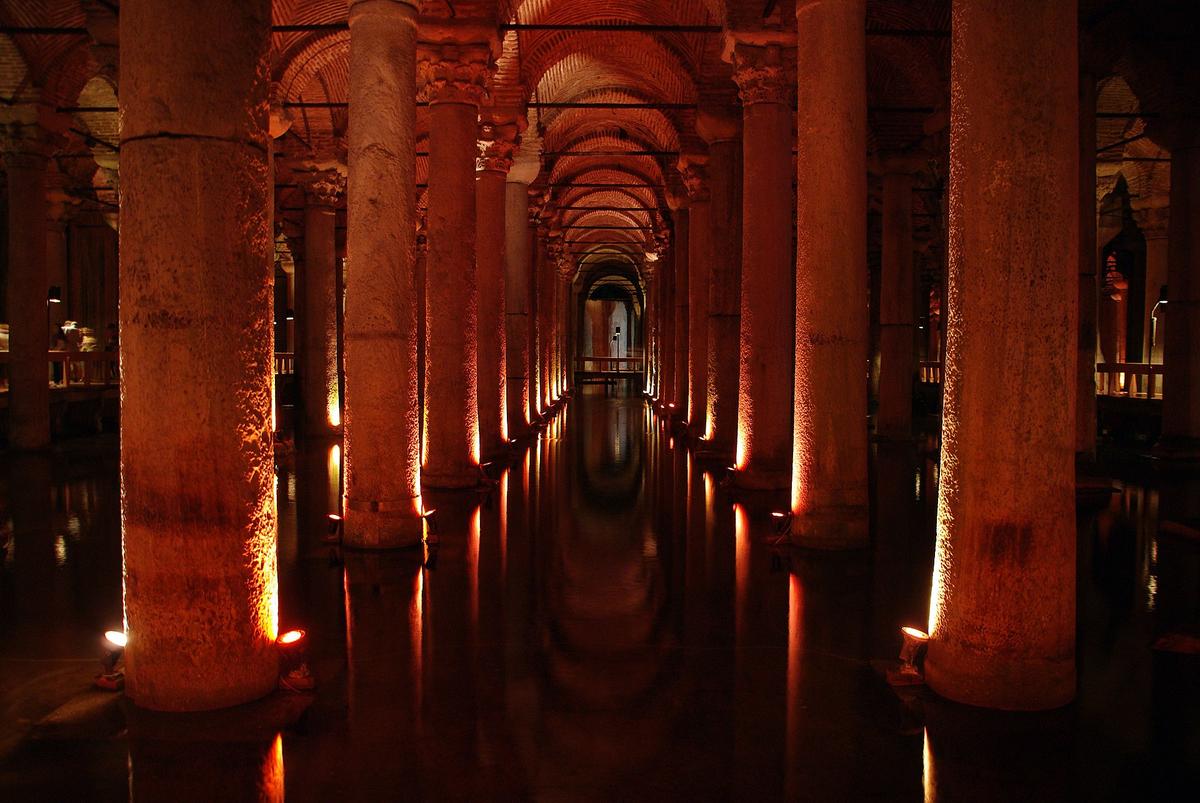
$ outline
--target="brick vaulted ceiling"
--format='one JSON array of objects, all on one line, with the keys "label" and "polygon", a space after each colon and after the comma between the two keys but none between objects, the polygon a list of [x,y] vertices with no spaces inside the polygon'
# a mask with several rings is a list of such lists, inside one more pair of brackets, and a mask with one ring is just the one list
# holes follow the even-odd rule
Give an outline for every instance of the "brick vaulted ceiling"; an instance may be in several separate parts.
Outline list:
[{"label": "brick vaulted ceiling", "polygon": [[[794,0],[421,0],[422,21],[467,20],[498,28],[502,49],[485,115],[521,117],[525,141],[540,139],[542,171],[534,184],[560,208],[572,242],[628,241],[628,246],[595,245],[596,252],[622,251],[637,256],[654,247],[654,232],[670,220],[666,194],[680,191],[676,154],[704,147],[695,130],[697,107],[736,108],[739,99],[724,57],[724,28],[795,27]],[[85,204],[103,208],[106,184],[96,165],[118,138],[118,116],[111,109],[119,89],[117,22],[120,0],[0,0],[0,103],[36,102],[57,133],[57,167]],[[283,229],[299,233],[301,198],[287,172],[292,164],[344,160],[349,41],[346,0],[274,0],[271,69],[276,105],[292,123],[277,144],[277,204]],[[948,109],[950,0],[867,0],[869,145],[873,151],[925,149],[939,162],[947,144],[936,122]],[[1143,158],[1162,151],[1146,137],[1105,152],[1109,172],[1126,171],[1128,184],[1143,193],[1163,193],[1166,172]],[[1116,76],[1129,62],[1114,56],[1109,75],[1101,75],[1100,110],[1127,113],[1141,110],[1135,81]],[[1138,134],[1144,122],[1135,118],[1112,118],[1098,127],[1098,147]],[[426,111],[418,109],[419,155],[428,148]],[[638,104],[635,108],[567,108],[547,104]],[[918,200],[917,214],[936,220],[939,210]],[[417,155],[418,184],[427,181],[426,158]],[[1086,19],[1097,2],[1083,0],[1081,13]],[[1141,160],[1120,164],[1122,153]],[[609,189],[578,185],[632,185]]]}]

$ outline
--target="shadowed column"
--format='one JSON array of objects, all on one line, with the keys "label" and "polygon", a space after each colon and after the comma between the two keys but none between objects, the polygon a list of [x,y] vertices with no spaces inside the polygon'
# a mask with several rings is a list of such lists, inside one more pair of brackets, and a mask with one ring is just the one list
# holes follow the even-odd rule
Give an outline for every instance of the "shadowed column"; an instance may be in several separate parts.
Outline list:
[{"label": "shadowed column", "polygon": [[687,394],[686,420],[691,437],[702,438],[706,431],[708,383],[708,310],[710,273],[713,253],[712,224],[710,213],[710,197],[706,166],[708,159],[706,153],[689,153],[680,156],[679,166],[689,199],[688,218],[688,256],[687,315],[688,337]]},{"label": "shadowed column", "polygon": [[478,373],[479,436],[483,456],[488,459],[500,456],[506,449],[509,436],[506,399],[506,362],[505,219],[505,177],[512,164],[513,140],[516,134],[515,126],[500,126],[490,124],[481,126],[480,157],[477,161],[476,193],[477,197],[476,224],[478,244],[476,261],[481,302],[479,309]]},{"label": "shadowed column", "polygon": [[1193,116],[1170,121],[1172,130],[1166,138],[1171,148],[1170,199],[1168,233],[1168,284],[1170,296],[1167,308],[1164,350],[1163,435],[1160,451],[1167,456],[1179,456],[1193,461],[1200,458],[1200,132],[1200,118]]},{"label": "shadowed column", "polygon": [[905,164],[885,159],[883,167],[883,196],[880,313],[880,359],[879,406],[876,421],[876,434],[881,438],[895,440],[909,439],[912,434],[912,401],[914,377],[914,282],[912,210],[913,176]]},{"label": "shadowed column", "polygon": [[518,438],[528,434],[530,422],[531,390],[529,369],[531,324],[530,313],[531,274],[533,269],[530,230],[528,221],[529,209],[528,188],[541,168],[537,155],[537,141],[525,140],[507,176],[505,188],[505,293],[507,389],[506,397],[509,437]]},{"label": "shadowed column", "polygon": [[686,198],[668,195],[668,199],[674,214],[675,225],[674,232],[674,264],[673,289],[674,309],[673,318],[674,340],[673,356],[674,368],[673,393],[667,404],[673,418],[685,417],[688,407],[689,329],[688,297],[689,283],[689,247],[690,239],[689,212]]},{"label": "shadowed column", "polygon": [[[794,269],[792,257],[791,134],[795,114],[789,107],[794,82],[794,47],[772,44],[764,46],[737,44],[734,50],[735,77],[743,104],[744,151],[743,156],[743,253],[739,373],[739,407],[735,483],[747,489],[774,490],[789,487],[791,459],[794,307],[793,303]],[[805,76],[817,81],[821,73]]]},{"label": "shadowed column", "polygon": [[797,146],[797,241],[795,287],[795,393],[792,477],[793,542],[811,547],[842,548],[866,545],[869,530],[867,472],[868,283],[866,257],[866,109],[865,0],[818,0],[797,4],[797,35],[806,43],[798,52],[798,102],[800,110]]},{"label": "shadowed column", "polygon": [[931,689],[958,702],[1004,709],[1043,709],[1064,705],[1075,696],[1075,363],[1078,286],[1078,101],[1075,0],[1023,0],[1001,4],[955,1],[953,5],[949,235],[949,285],[941,477],[926,676]]},{"label": "shadowed column", "polygon": [[[272,239],[269,226],[267,91],[270,0],[222,0],[179,7],[146,0],[127,0],[121,8],[121,254],[120,317],[122,376],[121,450],[127,693],[139,707],[186,712],[237,705],[274,690],[278,675],[276,548],[272,427]],[[185,225],[188,236],[170,235]],[[36,235],[44,240],[40,216]]]},{"label": "shadowed column", "polygon": [[345,178],[335,171],[321,171],[301,179],[305,190],[304,227],[305,262],[301,272],[301,353],[299,366],[303,416],[303,434],[311,439],[335,434],[341,425],[341,412],[338,384],[336,300],[336,271],[335,212],[338,199],[345,188]]},{"label": "shadowed column", "polygon": [[347,200],[347,264],[345,272],[344,359],[345,383],[345,539],[350,546],[375,548],[414,545],[422,539],[417,378],[417,290],[414,264],[415,210],[415,85],[416,22],[414,6],[392,0],[360,0],[351,5],[349,176]]},{"label": "shadowed column", "polygon": [[427,276],[427,341],[423,486],[434,488],[467,488],[479,484],[480,439],[478,411],[478,294],[476,260],[476,213],[475,168],[478,107],[485,95],[490,53],[487,45],[421,45],[420,70],[430,108],[428,241]]}]

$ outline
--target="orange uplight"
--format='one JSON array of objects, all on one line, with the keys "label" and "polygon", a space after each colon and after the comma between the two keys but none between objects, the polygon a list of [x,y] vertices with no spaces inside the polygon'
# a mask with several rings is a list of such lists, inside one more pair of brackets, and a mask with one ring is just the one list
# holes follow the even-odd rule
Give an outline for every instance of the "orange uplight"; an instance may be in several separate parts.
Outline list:
[{"label": "orange uplight", "polygon": [[918,641],[926,641],[929,639],[929,635],[925,631],[909,626],[903,626],[901,629],[902,633]]},{"label": "orange uplight", "polygon": [[126,633],[122,631],[117,631],[112,630],[104,632],[105,639],[113,646],[123,648],[127,646],[128,639]]},{"label": "orange uplight", "polygon": [[780,519],[785,518],[788,514],[784,512],[778,511],[772,511],[770,515],[774,518]]},{"label": "orange uplight", "polygon": [[287,645],[295,643],[303,639],[306,634],[304,630],[298,629],[294,629],[285,632],[278,637],[277,643],[281,645]]}]

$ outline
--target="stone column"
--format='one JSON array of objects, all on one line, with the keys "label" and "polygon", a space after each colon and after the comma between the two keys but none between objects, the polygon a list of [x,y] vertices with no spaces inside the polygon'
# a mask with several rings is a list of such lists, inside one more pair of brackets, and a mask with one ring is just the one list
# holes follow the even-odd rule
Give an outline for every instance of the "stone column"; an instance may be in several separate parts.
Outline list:
[{"label": "stone column", "polygon": [[507,385],[506,396],[508,431],[511,438],[525,437],[529,431],[531,420],[530,412],[531,394],[529,365],[530,361],[530,302],[532,259],[529,223],[528,187],[540,170],[540,161],[537,156],[536,139],[523,142],[512,168],[507,174],[505,192],[505,272],[506,368]]},{"label": "stone column", "polygon": [[[47,186],[46,255],[48,328],[52,330],[60,326],[68,317],[67,313],[73,301],[70,297],[67,234],[67,223],[79,201],[66,194],[64,185],[66,178],[55,169],[46,173]],[[99,319],[84,322],[89,326],[97,327],[96,337],[102,345],[105,336]],[[56,303],[49,303],[49,288],[58,288],[60,301]]]},{"label": "stone column", "polygon": [[912,207],[913,176],[902,160],[894,158],[883,163],[883,198],[880,308],[880,360],[879,403],[876,421],[876,436],[888,440],[906,440],[912,436],[912,398],[914,378],[914,281]]},{"label": "stone column", "polygon": [[350,5],[350,112],[347,202],[347,256],[344,268],[344,311],[343,329],[345,474],[345,539],[352,547],[387,548],[417,544],[422,538],[419,455],[420,439],[417,382],[417,292],[414,263],[415,212],[415,97],[416,9],[411,3],[388,0],[357,0]]},{"label": "stone column", "polygon": [[689,198],[688,219],[688,266],[687,315],[688,335],[687,398],[686,417],[689,434],[694,438],[702,438],[707,430],[706,422],[708,387],[708,314],[710,271],[713,254],[712,222],[710,216],[710,194],[707,177],[707,154],[690,153],[680,156],[679,165]]},{"label": "stone column", "polygon": [[482,457],[490,459],[503,455],[507,449],[509,434],[507,400],[506,356],[507,330],[505,275],[505,211],[506,175],[513,162],[515,126],[481,125],[480,156],[477,161],[476,202],[477,267],[480,303],[478,317],[478,389],[479,435]]},{"label": "stone column", "polygon": [[341,408],[338,387],[335,217],[338,199],[345,190],[345,178],[335,170],[325,170],[303,176],[301,180],[305,194],[304,225],[304,260],[299,285],[301,296],[298,308],[300,329],[298,366],[301,400],[303,434],[311,439],[334,435],[341,427]]},{"label": "stone column", "polygon": [[657,398],[659,411],[668,415],[672,409],[669,405],[674,403],[675,391],[675,341],[674,278],[679,242],[678,212],[675,234],[671,236],[671,245],[660,260],[663,264],[659,271],[657,303],[659,310],[660,332],[660,360],[658,394]]},{"label": "stone column", "polygon": [[491,52],[486,45],[422,45],[419,67],[430,106],[427,296],[426,425],[422,485],[434,488],[468,488],[479,484],[480,441],[479,437],[477,353],[479,301],[476,266],[476,215],[475,172],[477,120],[480,101],[484,100]]},{"label": "stone column", "polygon": [[688,408],[689,332],[689,273],[690,219],[686,199],[669,195],[668,200],[675,215],[673,296],[674,302],[673,326],[674,332],[673,360],[674,364],[673,393],[667,404],[673,419],[685,418]]},{"label": "stone column", "polygon": [[539,271],[537,287],[538,349],[539,384],[541,397],[540,401],[543,413],[547,412],[553,405],[556,399],[551,367],[555,336],[555,297],[557,281],[557,267],[564,249],[562,232],[549,228],[543,238],[545,249]]},{"label": "stone column", "polygon": [[1146,241],[1146,263],[1143,358],[1144,362],[1162,364],[1166,313],[1169,303],[1158,307],[1157,318],[1155,314],[1155,307],[1159,302],[1161,289],[1168,284],[1168,240],[1169,208],[1167,198],[1156,197],[1134,204],[1133,212],[1134,218]]},{"label": "stone column", "polygon": [[8,268],[6,300],[10,330],[8,374],[8,445],[15,450],[33,450],[48,447],[50,439],[46,257],[46,207],[45,184],[46,162],[41,133],[36,124],[36,110],[24,109],[0,119],[3,130],[2,145],[8,192]]},{"label": "stone column", "polygon": [[[1074,372],[1078,295],[1078,94],[1076,48],[1077,10],[1074,0],[1026,0],[996,5],[955,0],[952,51],[949,261],[949,286],[940,495],[930,615],[930,642],[924,671],[930,687],[941,695],[967,704],[1006,709],[1045,709],[1067,704],[1075,694],[1075,583]],[[1035,367],[1036,379],[1014,382]]]},{"label": "stone column", "polygon": [[1166,139],[1171,151],[1171,197],[1167,237],[1167,285],[1170,289],[1163,349],[1163,419],[1158,451],[1166,457],[1200,458],[1200,137],[1197,133],[1197,118],[1170,119]]},{"label": "stone column", "polygon": [[[277,632],[276,526],[271,409],[273,376],[271,190],[268,179],[267,81],[271,12],[270,0],[221,0],[182,9],[147,0],[130,0],[121,9],[122,120],[120,338],[122,377],[121,461],[125,620],[128,642],[125,652],[126,693],[139,707],[187,712],[236,705],[274,691],[278,676]],[[44,243],[41,210],[31,231]],[[168,236],[185,220],[189,237]]]},{"label": "stone column", "polygon": [[740,120],[724,117],[712,112],[701,112],[697,124],[699,133],[709,144],[708,172],[710,189],[711,260],[708,307],[708,382],[705,442],[700,453],[732,463],[735,455],[738,419],[742,221],[741,175],[742,147],[740,136]]},{"label": "stone column", "polygon": [[[866,147],[865,0],[797,4],[797,36],[806,44],[799,49],[798,80],[798,189],[795,319],[795,389],[792,493],[793,541],[815,548],[864,547],[868,542],[867,388],[869,328],[866,211]],[[906,247],[911,277],[911,233]],[[898,303],[911,306],[911,293]]]},{"label": "stone column", "polygon": [[1095,459],[1097,432],[1096,370],[1099,329],[1098,322],[1099,307],[1096,176],[1096,78],[1086,69],[1080,72],[1078,90],[1079,107],[1078,144],[1079,161],[1078,180],[1079,233],[1078,262],[1078,308],[1075,368],[1075,453],[1085,463]]},{"label": "stone column", "polygon": [[[792,229],[792,122],[796,115],[790,107],[794,75],[794,48],[774,44],[761,47],[739,44],[734,49],[735,76],[743,104],[744,151],[743,156],[743,209],[739,386],[739,413],[734,482],[742,488],[768,490],[788,488],[791,459],[794,307],[792,293],[795,282],[790,233]],[[804,76],[811,81],[823,77],[823,70]],[[825,117],[824,113],[802,116]]]}]

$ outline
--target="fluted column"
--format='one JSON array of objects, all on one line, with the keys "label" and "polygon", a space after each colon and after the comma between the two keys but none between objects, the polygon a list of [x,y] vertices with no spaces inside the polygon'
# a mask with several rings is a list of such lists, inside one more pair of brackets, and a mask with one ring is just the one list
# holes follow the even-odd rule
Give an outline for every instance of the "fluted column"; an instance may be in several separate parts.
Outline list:
[{"label": "fluted column", "polygon": [[25,450],[46,448],[50,442],[46,257],[46,208],[45,185],[46,160],[41,133],[36,124],[36,110],[26,109],[24,114],[8,112],[0,120],[4,130],[2,146],[8,188],[8,269],[6,299],[10,329],[8,376],[8,443],[11,448]]},{"label": "fluted column", "polygon": [[673,321],[674,337],[673,360],[674,364],[673,393],[667,404],[673,418],[680,419],[685,418],[688,409],[689,341],[689,313],[690,223],[688,203],[685,197],[667,196],[674,214],[674,257],[673,296],[674,304]]},{"label": "fluted column", "polygon": [[[936,693],[967,704],[1006,709],[1043,709],[1064,705],[1075,695],[1075,341],[1078,300],[1078,98],[1076,44],[1077,12],[1075,0],[1022,0],[1000,4],[955,0],[952,49],[948,310],[940,487],[926,679]],[[1035,365],[1037,377],[1014,383]]]},{"label": "fluted column", "polygon": [[480,442],[478,403],[478,293],[476,259],[476,201],[475,186],[476,130],[479,104],[487,95],[486,85],[491,55],[488,45],[422,45],[419,68],[430,107],[427,291],[427,342],[423,486],[435,488],[466,488],[479,484]]},{"label": "fluted column", "polygon": [[[795,270],[795,394],[792,474],[793,541],[808,547],[837,548],[864,546],[868,538],[867,448],[868,284],[866,257],[866,105],[865,0],[818,0],[796,4],[797,36],[805,45],[798,50],[798,125],[797,248]],[[897,304],[912,304],[911,295]],[[908,259],[911,264],[911,234]]]},{"label": "fluted column", "polygon": [[686,418],[690,435],[696,438],[703,437],[706,431],[708,384],[708,312],[710,272],[713,254],[712,222],[710,216],[710,195],[707,173],[707,154],[690,153],[681,156],[679,161],[683,182],[689,197],[688,218],[688,308],[687,312],[688,334],[687,397]]},{"label": "fluted column", "polygon": [[912,436],[912,399],[914,379],[914,281],[912,207],[913,175],[901,159],[884,160],[883,168],[883,193],[880,316],[880,373],[876,435],[883,439],[904,440]]},{"label": "fluted column", "polygon": [[484,125],[481,129],[476,181],[476,198],[477,266],[480,303],[479,307],[478,374],[479,435],[482,456],[489,459],[499,456],[507,449],[509,435],[507,397],[507,336],[505,273],[505,197],[506,175],[513,162],[515,127]]},{"label": "fluted column", "polygon": [[540,170],[536,140],[523,142],[512,167],[507,174],[505,189],[505,245],[506,389],[507,423],[510,438],[519,438],[528,434],[531,421],[531,391],[529,365],[531,324],[530,311],[531,274],[533,269],[530,230],[528,219],[529,210],[528,187]]},{"label": "fluted column", "polygon": [[[120,341],[122,370],[121,451],[126,693],[138,707],[188,712],[237,705],[274,691],[278,677],[275,477],[271,413],[273,378],[272,298],[273,286],[267,115],[270,0],[222,0],[180,7],[147,0],[128,0],[121,7],[121,224]],[[29,229],[44,246],[41,209]],[[189,236],[169,236],[183,221]]]},{"label": "fluted column", "polygon": [[712,111],[702,112],[697,121],[698,132],[708,143],[708,173],[711,198],[710,207],[711,248],[707,332],[708,390],[705,441],[700,448],[700,453],[731,463],[735,455],[738,412],[742,230],[741,162],[740,120]]},{"label": "fluted column", "polygon": [[391,0],[359,0],[350,6],[349,173],[347,192],[347,258],[344,273],[345,310],[343,323],[345,479],[345,539],[351,546],[377,548],[417,544],[424,534],[421,515],[417,375],[417,292],[413,250],[416,225],[415,196],[415,106],[416,10],[412,4]]},{"label": "fluted column", "polygon": [[334,435],[341,427],[341,408],[338,382],[335,218],[338,201],[345,188],[345,178],[333,169],[304,175],[301,179],[305,195],[304,222],[304,262],[299,278],[300,301],[297,310],[300,330],[298,363],[302,416],[302,432],[308,438],[318,438]]}]

